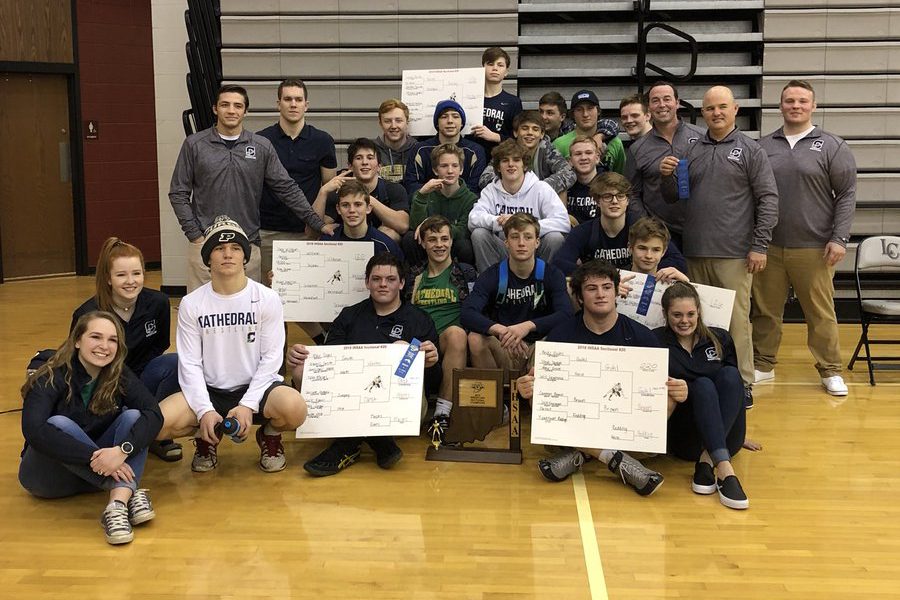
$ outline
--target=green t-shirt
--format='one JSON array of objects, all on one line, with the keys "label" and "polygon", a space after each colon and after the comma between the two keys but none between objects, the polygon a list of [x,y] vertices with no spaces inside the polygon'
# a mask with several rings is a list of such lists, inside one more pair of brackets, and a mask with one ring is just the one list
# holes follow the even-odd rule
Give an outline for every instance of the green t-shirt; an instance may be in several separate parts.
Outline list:
[{"label": "green t-shirt", "polygon": [[438,335],[451,325],[459,325],[461,304],[459,300],[459,290],[450,283],[451,266],[448,266],[444,271],[434,277],[429,277],[427,269],[422,274],[420,282],[413,295],[412,303],[428,313],[434,322]]},{"label": "green t-shirt", "polygon": [[[625,150],[620,138],[616,137],[609,141],[603,162],[607,170],[614,171],[620,174],[624,174],[624,170],[626,158]],[[573,131],[560,137],[553,141],[554,146],[566,159],[570,159],[570,147],[572,143],[577,135],[577,131]]]},{"label": "green t-shirt", "polygon": [[85,384],[81,391],[81,395],[84,406],[87,408],[91,400],[94,391],[96,386],[97,380],[95,379]]}]

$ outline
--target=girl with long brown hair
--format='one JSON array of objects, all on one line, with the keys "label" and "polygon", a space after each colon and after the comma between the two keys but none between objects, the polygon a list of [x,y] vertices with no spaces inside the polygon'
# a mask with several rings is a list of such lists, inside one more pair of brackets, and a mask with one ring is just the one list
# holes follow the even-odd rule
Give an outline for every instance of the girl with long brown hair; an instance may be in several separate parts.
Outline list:
[{"label": "girl with long brown hair", "polygon": [[699,494],[718,494],[722,504],[732,509],[747,509],[749,502],[734,471],[731,459],[743,446],[746,428],[743,385],[740,375],[734,343],[726,330],[706,327],[702,320],[700,297],[692,284],[677,281],[663,293],[662,303],[667,325],[654,331],[669,351],[669,376],[687,380],[688,394],[686,401],[677,405],[668,422],[668,444],[670,452],[682,459],[696,461],[691,490]]},{"label": "girl with long brown hair", "polygon": [[[179,390],[177,375],[177,353],[164,354],[170,345],[170,309],[168,297],[160,291],[144,287],[144,258],[139,248],[116,237],[110,237],[103,244],[97,262],[95,282],[95,294],[73,312],[72,328],[81,316],[92,311],[101,310],[114,314],[124,330],[124,343],[128,351],[125,363],[140,379],[159,402]],[[182,458],[182,447],[170,439],[152,443],[149,451],[167,461],[176,461]]]},{"label": "girl with long brown hair", "polygon": [[66,341],[50,359],[29,376],[21,390],[23,398],[22,428],[25,441],[19,472],[20,484],[33,495],[42,498],[57,498],[100,490],[109,490],[109,501],[100,519],[110,544],[128,543],[133,539],[132,525],[148,521],[155,516],[147,491],[138,487],[146,459],[148,446],[161,428],[163,420],[158,404],[125,363],[127,351],[121,341],[125,336],[116,316],[107,312],[94,311],[79,318]]}]

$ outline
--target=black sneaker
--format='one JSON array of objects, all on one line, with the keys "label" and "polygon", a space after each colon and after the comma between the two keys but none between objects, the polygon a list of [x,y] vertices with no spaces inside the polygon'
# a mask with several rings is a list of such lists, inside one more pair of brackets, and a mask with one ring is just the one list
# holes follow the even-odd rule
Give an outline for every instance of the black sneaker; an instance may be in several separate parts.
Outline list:
[{"label": "black sneaker", "polygon": [[639,495],[646,496],[652,495],[663,483],[664,477],[659,473],[646,468],[638,460],[618,450],[608,464],[609,471],[619,475],[624,483],[632,487]]},{"label": "black sneaker", "polygon": [[378,466],[383,469],[389,469],[394,465],[402,458],[403,452],[395,442],[393,437],[387,436],[385,437],[370,437],[365,440],[375,453]]},{"label": "black sneaker", "polygon": [[565,449],[549,458],[542,459],[537,462],[541,473],[548,481],[558,482],[566,479],[572,474],[579,470],[585,461],[584,454],[580,451],[576,449]]},{"label": "black sneaker", "polygon": [[339,439],[335,441],[318,455],[304,464],[304,469],[313,476],[321,477],[333,475],[350,466],[358,460],[360,453],[360,444],[358,439]]},{"label": "black sneaker", "polygon": [[744,390],[744,406],[746,410],[751,410],[754,405],[754,401],[752,391],[752,386],[746,386]]},{"label": "black sneaker", "polygon": [[450,415],[435,415],[427,431],[432,436],[432,444],[436,449],[444,444],[444,436],[449,426],[450,420]]},{"label": "black sneaker", "polygon": [[100,522],[105,531],[106,539],[109,544],[115,545],[128,543],[132,541],[134,537],[132,526],[129,520],[128,507],[122,502],[117,500],[110,503],[103,512],[101,516]]},{"label": "black sneaker", "polygon": [[716,479],[714,473],[713,466],[707,463],[701,461],[696,463],[691,486],[693,492],[697,494],[707,495],[714,494],[717,490]]},{"label": "black sneaker", "polygon": [[717,480],[717,484],[720,501],[724,506],[738,510],[743,510],[749,508],[749,501],[741,486],[737,476],[731,475],[722,480]]}]

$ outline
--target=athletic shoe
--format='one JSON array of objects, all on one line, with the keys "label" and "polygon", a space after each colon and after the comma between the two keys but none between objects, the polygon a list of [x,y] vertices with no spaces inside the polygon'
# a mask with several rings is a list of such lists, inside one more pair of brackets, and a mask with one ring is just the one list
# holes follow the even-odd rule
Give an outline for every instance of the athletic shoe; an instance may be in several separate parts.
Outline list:
[{"label": "athletic shoe", "polygon": [[154,440],[149,446],[149,451],[163,460],[167,462],[174,462],[179,461],[183,458],[182,445],[171,440]]},{"label": "athletic shoe", "polygon": [[390,435],[385,437],[370,437],[365,439],[367,443],[375,453],[378,466],[383,469],[389,469],[399,461],[403,455],[402,451]]},{"label": "athletic shoe", "polygon": [[360,442],[356,439],[349,440],[338,439],[318,455],[304,464],[304,469],[313,476],[321,477],[333,475],[350,466],[358,460],[360,453]]},{"label": "athletic shoe", "polygon": [[693,492],[697,494],[708,495],[714,494],[717,490],[716,479],[714,473],[713,466],[707,463],[700,461],[695,464],[695,469],[691,486]]},{"label": "athletic shoe", "polygon": [[750,410],[754,407],[754,402],[751,385],[744,388],[744,404],[745,410]]},{"label": "athletic shoe", "polygon": [[848,393],[848,388],[841,376],[837,375],[830,377],[822,378],[821,381],[826,390],[830,395],[837,396],[846,396]]},{"label": "athletic shoe", "polygon": [[192,461],[191,470],[195,472],[207,472],[216,468],[217,464],[217,445],[210,444],[201,438],[197,437],[193,439],[195,446],[195,452]]},{"label": "athletic shoe", "polygon": [[729,475],[723,480],[717,479],[717,484],[720,501],[724,506],[737,510],[741,510],[749,508],[749,501],[741,486],[737,477],[733,475]]},{"label": "athletic shoe", "polygon": [[427,431],[432,436],[432,445],[437,448],[444,444],[444,436],[449,426],[450,419],[449,415],[435,415]]},{"label": "athletic shoe", "polygon": [[129,512],[124,502],[118,501],[112,501],[105,509],[100,518],[100,523],[104,527],[107,543],[114,545],[123,544],[131,542],[134,537],[132,526],[129,520]]},{"label": "athletic shoe", "polygon": [[775,378],[774,368],[773,370],[766,372],[754,370],[754,383],[758,384],[766,382],[773,382]]},{"label": "athletic shoe", "polygon": [[619,475],[624,483],[634,488],[637,493],[642,496],[652,495],[663,483],[664,477],[659,473],[646,468],[638,460],[618,450],[607,465],[610,471]]},{"label": "athletic shoe", "polygon": [[132,495],[127,504],[129,522],[134,526],[138,525],[151,520],[156,517],[147,489],[138,489]]},{"label": "athletic shoe", "polygon": [[282,442],[282,437],[280,433],[273,435],[268,435],[264,433],[264,426],[260,426],[257,430],[256,435],[256,441],[260,449],[259,468],[265,472],[278,472],[284,470],[286,466],[286,461],[284,449]]},{"label": "athletic shoe", "polygon": [[546,480],[554,482],[559,482],[564,480],[574,473],[579,470],[585,461],[584,454],[580,451],[576,449],[565,449],[549,458],[542,459],[538,461],[539,470]]}]

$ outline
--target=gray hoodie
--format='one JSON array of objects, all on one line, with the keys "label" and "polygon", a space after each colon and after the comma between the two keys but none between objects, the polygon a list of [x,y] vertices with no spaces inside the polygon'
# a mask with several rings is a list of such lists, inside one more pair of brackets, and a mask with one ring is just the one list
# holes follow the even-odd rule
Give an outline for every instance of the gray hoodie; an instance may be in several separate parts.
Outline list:
[{"label": "gray hoodie", "polygon": [[399,150],[395,150],[388,145],[384,140],[383,135],[379,135],[374,141],[377,151],[380,169],[380,176],[384,179],[396,183],[402,183],[410,150],[415,146],[416,140],[408,136],[405,142]]}]

